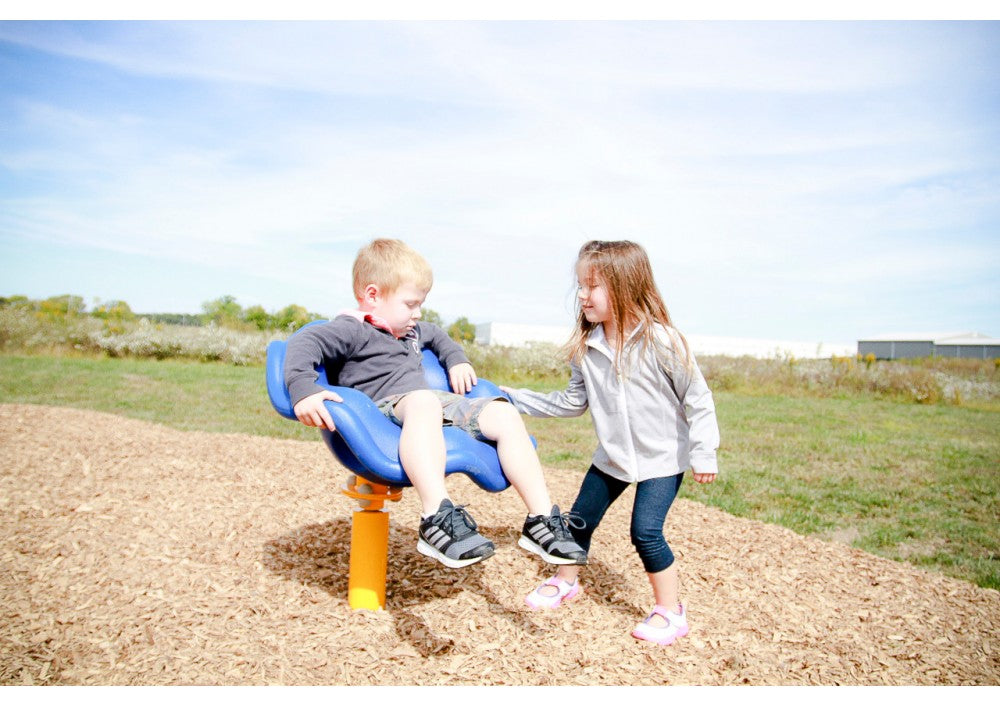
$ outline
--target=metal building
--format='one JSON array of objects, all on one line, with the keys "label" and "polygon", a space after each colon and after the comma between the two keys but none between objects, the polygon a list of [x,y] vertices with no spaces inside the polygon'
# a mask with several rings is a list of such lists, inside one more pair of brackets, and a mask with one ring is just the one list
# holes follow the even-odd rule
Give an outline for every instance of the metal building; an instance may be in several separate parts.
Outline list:
[{"label": "metal building", "polygon": [[493,322],[482,324],[476,324],[476,344],[487,345],[510,346],[518,347],[534,342],[562,345],[568,341],[572,332],[570,325],[560,327],[554,326]]},{"label": "metal building", "polygon": [[920,358],[935,356],[986,359],[1000,358],[1000,340],[975,332],[955,332],[932,334],[890,334],[858,340],[858,354],[863,357],[871,353],[878,359],[886,360],[897,359]]}]

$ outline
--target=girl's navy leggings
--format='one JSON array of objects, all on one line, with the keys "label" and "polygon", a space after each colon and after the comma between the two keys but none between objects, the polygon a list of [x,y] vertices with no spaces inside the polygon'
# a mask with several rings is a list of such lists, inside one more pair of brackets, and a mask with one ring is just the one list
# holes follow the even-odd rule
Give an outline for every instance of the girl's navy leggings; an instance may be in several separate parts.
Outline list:
[{"label": "girl's navy leggings", "polygon": [[[683,477],[682,473],[677,475],[650,479],[638,482],[632,511],[630,531],[631,540],[641,559],[646,572],[653,573],[667,569],[674,561],[674,556],[663,535],[663,527],[667,513],[679,490]],[[614,478],[591,466],[586,475],[572,509],[586,523],[583,529],[571,528],[573,536],[583,549],[589,552],[592,536],[607,510],[630,484]]]}]

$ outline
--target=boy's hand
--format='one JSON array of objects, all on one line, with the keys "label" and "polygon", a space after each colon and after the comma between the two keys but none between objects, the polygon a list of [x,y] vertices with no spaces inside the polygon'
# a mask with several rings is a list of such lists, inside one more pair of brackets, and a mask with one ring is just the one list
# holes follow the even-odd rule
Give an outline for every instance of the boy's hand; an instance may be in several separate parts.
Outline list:
[{"label": "boy's hand", "polygon": [[471,390],[473,386],[477,383],[477,378],[473,368],[470,363],[460,363],[450,368],[448,374],[451,387],[453,392],[463,395]]},{"label": "boy's hand", "polygon": [[294,405],[293,411],[299,421],[308,426],[324,428],[335,432],[335,425],[323,401],[330,400],[336,402],[344,402],[338,394],[328,390],[323,390],[304,398]]},{"label": "boy's hand", "polygon": [[717,474],[713,473],[708,474],[702,473],[697,472],[692,470],[693,472],[693,477],[695,481],[702,484],[711,483],[715,480]]}]

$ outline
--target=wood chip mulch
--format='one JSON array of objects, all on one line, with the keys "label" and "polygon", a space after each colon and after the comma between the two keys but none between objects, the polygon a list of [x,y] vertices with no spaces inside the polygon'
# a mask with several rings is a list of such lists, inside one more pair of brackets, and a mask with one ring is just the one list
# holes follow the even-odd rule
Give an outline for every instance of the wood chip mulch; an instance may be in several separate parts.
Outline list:
[{"label": "wood chip mulch", "polygon": [[[460,476],[449,477],[452,496],[467,507],[499,549],[493,559],[464,570],[447,570],[415,552],[418,506],[412,489],[392,506],[387,610],[351,611],[346,601],[351,502],[338,491],[346,474],[321,444],[238,435],[185,432],[108,414],[32,405],[1,405],[0,410],[0,684],[139,685],[997,685],[1000,680],[1000,593],[759,522],[743,520],[681,497],[667,520],[667,537],[677,555],[693,632],[666,649],[631,639],[630,630],[650,609],[652,592],[628,539],[629,494],[613,506],[595,539],[580,599],[552,613],[530,612],[522,597],[550,574],[547,566],[515,546],[525,511],[515,491],[488,495]],[[554,500],[565,508],[572,504],[580,474],[551,470],[546,473]]]}]

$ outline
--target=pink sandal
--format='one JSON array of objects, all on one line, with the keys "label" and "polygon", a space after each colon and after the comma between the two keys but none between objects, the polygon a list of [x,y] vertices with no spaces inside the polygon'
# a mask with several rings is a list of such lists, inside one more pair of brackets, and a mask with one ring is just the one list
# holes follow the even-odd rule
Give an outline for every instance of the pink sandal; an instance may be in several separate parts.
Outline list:
[{"label": "pink sandal", "polygon": [[[580,591],[579,580],[575,581],[572,585],[553,576],[528,595],[525,600],[527,605],[533,610],[542,609],[555,609],[564,601],[568,602],[575,598]],[[547,595],[540,592],[545,586],[554,586],[557,590],[555,595]]]},{"label": "pink sandal", "polygon": [[[683,604],[679,604],[680,614],[675,613],[660,605],[656,605],[650,615],[632,631],[632,636],[638,639],[656,643],[660,645],[671,645],[676,639],[688,635],[689,627],[686,617],[686,611]],[[665,626],[656,626],[649,623],[654,615],[659,615],[667,622]]]}]

